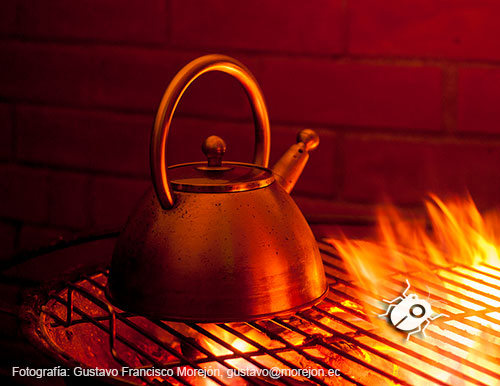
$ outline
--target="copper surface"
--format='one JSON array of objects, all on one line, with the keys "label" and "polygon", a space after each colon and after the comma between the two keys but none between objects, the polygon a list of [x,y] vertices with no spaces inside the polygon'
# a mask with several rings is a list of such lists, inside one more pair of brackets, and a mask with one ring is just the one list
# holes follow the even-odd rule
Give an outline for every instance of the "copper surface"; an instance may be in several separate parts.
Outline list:
[{"label": "copper surface", "polygon": [[312,233],[305,219],[290,196],[276,182],[265,188],[235,193],[194,193],[176,192],[177,198],[175,207],[167,211],[163,210],[152,190],[144,197],[119,238],[114,254],[110,275],[110,293],[113,302],[120,308],[156,318],[213,322],[252,320],[290,312],[317,303],[326,293],[326,283],[320,255]]},{"label": "copper surface", "polygon": [[239,163],[225,163],[218,167],[208,167],[206,163],[199,162],[171,166],[168,171],[172,177],[171,184],[176,191],[206,193],[227,192],[238,192],[251,190],[266,187],[275,182],[274,174],[268,169],[259,167],[251,164]]},{"label": "copper surface", "polygon": [[297,143],[291,146],[288,150],[273,167],[273,172],[281,186],[289,193],[292,191],[309,158],[309,151],[316,149],[319,145],[319,136],[312,130],[306,129],[300,131],[297,135]]},{"label": "copper surface", "polygon": [[[328,291],[322,262],[317,244],[307,222],[289,194],[308,158],[308,150],[317,146],[318,138],[313,131],[302,132],[299,143],[291,148],[278,163],[281,174],[286,176],[287,186],[274,181],[273,172],[266,168],[269,152],[269,130],[266,106],[256,82],[242,66],[230,58],[217,56],[207,56],[191,62],[174,79],[161,102],[153,132],[151,154],[154,187],[142,199],[128,221],[116,244],[111,267],[108,294],[113,303],[122,309],[156,318],[205,322],[247,321],[287,314],[312,306],[321,300]],[[205,144],[204,149],[209,160],[205,165],[199,163],[171,167],[168,174],[177,172],[175,193],[167,179],[164,151],[170,121],[178,100],[188,85],[201,74],[214,69],[226,71],[236,76],[245,86],[253,105],[256,127],[255,164],[224,163],[221,159],[225,145],[221,138],[211,137]]]}]

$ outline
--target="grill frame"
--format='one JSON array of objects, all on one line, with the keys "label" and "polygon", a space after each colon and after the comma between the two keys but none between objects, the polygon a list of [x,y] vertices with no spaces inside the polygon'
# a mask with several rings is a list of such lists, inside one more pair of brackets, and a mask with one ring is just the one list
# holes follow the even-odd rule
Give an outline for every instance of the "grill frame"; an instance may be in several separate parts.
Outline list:
[{"label": "grill frame", "polygon": [[[412,351],[405,346],[391,341],[372,330],[364,329],[338,316],[327,312],[322,306],[328,305],[343,310],[346,314],[361,320],[368,320],[366,315],[331,298],[332,296],[356,303],[356,299],[337,287],[341,286],[363,292],[350,280],[340,258],[336,253],[335,249],[322,240],[319,245],[324,260],[327,278],[329,281],[330,293],[322,303],[311,309],[355,331],[352,333],[342,333],[333,329],[310,316],[310,311],[299,312],[294,316],[331,334],[331,340],[321,336],[311,336],[297,328],[285,318],[274,318],[272,323],[299,334],[307,334],[304,345],[293,346],[284,339],[263,327],[260,321],[246,323],[251,327],[275,338],[285,346],[281,349],[268,349],[239,332],[228,324],[216,324],[222,329],[256,347],[257,351],[243,353],[206,330],[203,324],[185,323],[189,327],[233,352],[231,355],[216,356],[195,342],[189,341],[184,342],[208,357],[202,360],[192,360],[180,357],[178,365],[188,365],[194,367],[207,362],[217,362],[228,368],[234,367],[226,362],[232,359],[242,358],[255,365],[262,366],[252,358],[262,355],[268,355],[282,362],[285,367],[292,367],[293,363],[289,363],[277,354],[292,349],[305,358],[326,369],[334,368],[322,360],[313,356],[306,351],[320,346],[363,368],[398,384],[408,385],[411,384],[386,371],[343,351],[333,344],[339,341],[348,342],[372,354],[397,365],[401,368],[435,384],[447,385],[448,383],[438,379],[411,365],[369,346],[358,339],[363,336],[414,357],[419,360],[473,384],[485,385],[461,371],[449,367]],[[74,318],[74,313],[109,334],[110,348],[112,355],[120,366],[127,365],[114,348],[116,340],[123,342],[123,338],[117,330],[117,321],[127,324],[134,315],[124,312],[116,312],[105,299],[99,299],[88,293],[91,301],[98,304],[103,310],[107,310],[107,316],[96,318],[81,312],[73,303],[73,292],[85,297],[84,290],[73,282],[83,280],[104,287],[93,279],[93,275],[88,273],[107,275],[106,270],[90,269],[87,273],[75,272],[71,277],[57,283],[53,283],[30,295],[21,310],[23,329],[33,343],[60,362],[70,367],[81,366],[79,362],[75,361],[51,342],[43,326],[43,315],[53,318],[63,329],[82,322]],[[463,314],[454,315],[453,319],[473,328],[477,328],[478,324],[465,318],[469,316],[478,316],[488,321],[499,324],[498,320],[489,317],[485,314],[497,310],[488,305],[481,311],[472,312],[461,305],[453,304],[458,309],[462,308]],[[65,319],[48,315],[42,308],[52,299],[64,305],[70,317]],[[460,359],[461,362],[500,381],[499,375],[475,363],[467,363],[467,359]],[[393,270],[387,279],[396,286],[402,287],[405,283],[398,277],[405,273]],[[163,321],[152,321],[171,334],[181,339],[183,335]],[[364,384],[343,372],[341,376],[346,383],[360,385]],[[458,273],[451,267],[444,267],[432,266],[435,271]],[[416,343],[426,349],[432,348],[432,344],[420,339],[415,339]],[[458,360],[455,354],[440,351],[448,360]],[[71,289],[66,300],[58,294],[67,287]],[[263,385],[262,380],[247,378],[249,384]],[[294,385],[292,381],[281,377],[281,384]],[[180,354],[168,346],[163,348],[176,356]],[[320,379],[312,379],[319,385],[327,384]],[[164,365],[151,361],[154,367],[165,367]],[[475,279],[460,272],[459,276],[469,279]],[[453,294],[449,289],[442,287],[437,289]],[[436,333],[428,330],[428,335],[435,338]],[[500,269],[493,267],[489,267],[499,272],[497,279],[500,279]],[[191,385],[182,379],[177,380],[182,384]],[[476,268],[461,266],[472,271]],[[500,337],[500,333],[492,332],[496,337]],[[448,324],[446,328],[457,329]],[[435,287],[440,285],[424,283]],[[411,277],[411,273],[406,273],[406,277]],[[226,384],[216,380],[216,384]],[[462,298],[463,294],[455,293]],[[112,382],[121,381],[115,378]],[[137,351],[137,346],[131,349]],[[476,303],[476,299],[469,299]]]}]

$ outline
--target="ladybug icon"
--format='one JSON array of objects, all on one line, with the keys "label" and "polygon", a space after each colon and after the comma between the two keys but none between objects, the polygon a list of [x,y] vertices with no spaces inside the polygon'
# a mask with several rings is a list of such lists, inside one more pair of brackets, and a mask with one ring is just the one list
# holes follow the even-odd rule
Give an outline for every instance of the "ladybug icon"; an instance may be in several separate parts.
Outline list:
[{"label": "ladybug icon", "polygon": [[430,303],[423,299],[419,298],[417,294],[411,293],[407,295],[407,293],[411,287],[409,282],[406,278],[407,288],[403,291],[402,295],[390,301],[383,298],[384,302],[389,304],[389,306],[384,314],[379,314],[379,317],[387,317],[392,325],[397,329],[408,333],[406,340],[408,341],[411,335],[421,332],[425,336],[425,330],[431,321],[443,316],[448,317],[448,315],[442,314],[434,314]]}]

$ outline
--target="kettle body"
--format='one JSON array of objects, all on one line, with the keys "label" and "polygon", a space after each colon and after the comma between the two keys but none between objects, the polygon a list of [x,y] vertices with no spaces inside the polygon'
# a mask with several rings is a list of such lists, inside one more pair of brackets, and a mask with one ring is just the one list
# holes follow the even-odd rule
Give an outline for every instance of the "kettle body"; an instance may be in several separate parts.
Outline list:
[{"label": "kettle body", "polygon": [[151,317],[190,321],[219,322],[253,320],[296,311],[307,303],[311,305],[325,294],[326,288],[321,258],[313,235],[305,219],[293,200],[275,181],[268,187],[249,191],[219,194],[178,193],[175,206],[169,210],[162,209],[152,189],[142,199],[119,238],[114,255],[110,285],[113,301],[118,307]]},{"label": "kettle body", "polygon": [[[247,321],[289,314],[316,304],[326,296],[328,288],[318,247],[309,225],[289,194],[309,157],[308,152],[318,145],[319,139],[312,130],[304,130],[299,133],[298,140],[270,171],[269,167],[270,131],[266,106],[258,84],[248,70],[239,62],[226,56],[208,55],[191,62],[178,73],[167,89],[158,110],[152,135],[150,156],[153,186],[138,203],[116,243],[106,293],[111,302],[123,310],[156,318],[197,322],[220,322]],[[202,147],[208,159],[208,163],[193,163],[167,167],[165,161],[167,136],[174,112],[181,96],[194,79],[208,71],[223,71],[237,78],[247,93],[254,113],[256,141],[253,163],[221,162],[226,146],[220,137],[209,137]]]}]

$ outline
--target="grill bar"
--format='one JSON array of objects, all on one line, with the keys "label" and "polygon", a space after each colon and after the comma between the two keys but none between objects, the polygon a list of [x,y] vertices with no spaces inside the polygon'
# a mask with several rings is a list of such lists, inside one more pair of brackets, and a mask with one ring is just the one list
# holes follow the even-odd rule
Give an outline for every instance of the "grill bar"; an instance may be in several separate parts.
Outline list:
[{"label": "grill bar", "polygon": [[[294,364],[282,358],[266,348],[257,342],[249,338],[243,334],[228,326],[224,324],[218,324],[219,327],[228,332],[236,336],[246,342],[256,347],[263,352],[279,361],[289,368],[294,368],[295,366]],[[320,385],[327,385],[323,381],[315,377],[311,377],[311,379]]]},{"label": "grill bar", "polygon": [[[238,324],[184,324],[148,319],[115,309],[106,300],[103,293],[108,273],[104,269],[67,285],[66,293],[52,294],[43,312],[50,322],[44,333],[47,340],[52,331],[93,327],[109,336],[111,353],[117,364],[133,367],[132,362],[139,360],[143,367],[172,368],[189,367],[197,370],[215,364],[227,370],[235,370],[247,365],[269,370],[267,363],[279,363],[281,368],[299,368],[297,358],[327,371],[334,368],[327,358],[318,354],[328,352],[343,363],[340,375],[345,382],[357,385],[365,384],[353,369],[363,369],[381,378],[402,385],[415,384],[400,376],[405,373],[434,384],[449,385],[452,379],[461,379],[471,384],[488,385],[487,379],[499,380],[499,359],[493,353],[471,348],[445,333],[461,335],[465,332],[452,323],[482,331],[494,338],[500,338],[500,332],[478,322],[478,318],[487,323],[500,324],[499,320],[485,314],[500,310],[487,302],[499,301],[487,289],[498,291],[500,286],[482,279],[487,278],[500,281],[500,269],[484,264],[486,270],[458,265],[454,267],[432,267],[441,283],[433,283],[419,276],[415,290],[422,295],[427,295],[426,291],[418,287],[426,286],[434,291],[431,298],[444,301],[454,310],[449,321],[443,322],[446,330],[430,329],[427,334],[432,340],[413,339],[409,345],[404,345],[385,337],[379,328],[371,323],[365,311],[380,313],[379,299],[374,299],[366,289],[360,288],[351,281],[341,259],[330,245],[320,242],[327,276],[330,282],[330,293],[321,304],[292,317]],[[389,293],[399,294],[398,289],[404,286],[404,277],[410,278],[413,273],[403,273],[387,265],[387,286],[382,288]],[[160,352],[153,355],[126,334],[136,335]],[[167,381],[191,386],[194,380],[173,374]],[[269,348],[253,334],[248,335],[252,330],[278,343]],[[205,380],[220,385],[229,385],[232,380],[210,376]],[[306,380],[312,384],[326,386],[330,384],[328,380],[316,376]],[[350,352],[341,345],[348,344],[366,353],[372,360],[368,361],[356,351]],[[460,282],[461,278],[486,286],[475,290]],[[140,384],[157,384],[160,380],[142,377],[136,380]],[[247,383],[257,385],[268,384],[265,380],[245,377]],[[365,309],[353,293],[366,295],[368,302]],[[482,344],[494,344],[486,336],[471,337]],[[285,377],[279,380],[281,384],[293,386],[298,383],[292,379]],[[458,354],[465,350],[481,360],[473,361]],[[470,376],[465,367],[483,375],[485,380]],[[251,346],[246,349],[238,349],[233,344],[237,340]],[[226,353],[219,355],[214,352],[211,342],[221,347]],[[286,335],[302,337],[295,344]],[[417,363],[421,363],[436,373],[418,368]],[[389,366],[397,366],[399,373],[390,373]],[[467,294],[460,293],[456,289],[466,289]],[[495,343],[496,352],[500,352],[499,345]],[[366,343],[370,341],[377,342],[376,346]],[[158,330],[150,330],[148,326],[155,326]],[[470,309],[467,305],[474,305],[477,309]],[[432,352],[432,356],[426,356],[425,352]],[[381,365],[373,364],[374,360],[379,361]],[[478,279],[473,274],[484,276]]]},{"label": "grill bar", "polygon": [[[343,352],[339,349],[331,345],[323,343],[324,342],[319,341],[318,344],[349,359],[350,360],[374,372],[384,376],[389,379],[400,384],[406,385],[410,386],[410,384],[404,381],[400,380],[392,375],[371,365],[371,364],[364,362],[356,357],[350,354]],[[284,322],[280,320],[276,320],[275,322],[281,325],[305,336],[308,336],[304,332],[288,323]]]},{"label": "grill bar", "polygon": [[[433,287],[441,291],[446,291],[450,294],[457,297],[462,296],[462,299],[480,306],[485,308],[487,311],[485,312],[491,312],[492,307],[482,302],[476,300],[467,296],[462,295],[455,291],[447,289],[444,287],[434,283],[427,281],[424,279],[419,279],[421,283],[426,284],[430,287]],[[434,296],[434,298],[446,302],[451,305],[455,308],[459,309],[465,313],[470,311],[465,307],[456,303],[438,296]],[[483,315],[482,311],[477,312],[477,311],[473,314],[476,315],[481,316],[481,318],[492,323],[499,323],[499,321],[484,314]],[[399,285],[403,285],[403,281],[399,281],[395,279],[389,279]],[[466,324],[470,322],[465,319],[460,320]],[[422,290],[420,293],[424,293]]]},{"label": "grill bar", "polygon": [[[127,318],[123,318],[123,314],[116,314],[120,320],[137,331],[138,332],[179,359],[178,365],[184,365],[188,364],[194,368],[200,369],[200,366],[196,363],[183,356],[162,342],[142,328],[138,326]],[[97,298],[88,292],[83,290],[87,297],[104,309],[104,304]],[[207,350],[203,349],[202,351],[206,354],[211,361],[217,361],[217,357],[212,354]],[[218,384],[225,385],[225,383],[213,376],[208,377]],[[92,283],[103,291],[106,288],[92,279]],[[238,358],[243,354],[236,350],[231,348],[234,353]],[[166,325],[160,321],[157,325],[163,328]],[[228,368],[236,369],[234,367],[230,366],[223,362],[222,364]],[[250,379],[249,382],[253,384],[259,385],[259,384]],[[156,366],[161,366],[155,362],[151,362]],[[201,346],[197,345],[200,349]]]},{"label": "grill bar", "polygon": [[[457,303],[433,294],[433,299],[440,300],[448,303],[461,311],[463,316],[469,314],[479,316],[487,321],[498,324],[498,321],[483,314],[491,311],[491,306],[481,301],[462,294],[447,288],[441,285],[427,281],[419,277],[419,284],[429,285],[449,295],[453,295],[462,300],[468,301],[485,308],[479,312],[472,312],[465,307]],[[496,372],[492,371],[444,350],[440,350],[440,354],[488,375],[496,379],[500,379],[500,375]],[[447,267],[437,267],[438,276],[444,281],[485,297],[489,295],[462,284],[443,276],[440,272],[444,271],[456,274],[456,271]],[[469,352],[473,352],[477,351],[444,336],[431,331],[427,334],[439,340],[459,347]],[[348,312],[366,320],[369,320],[366,316],[362,315],[354,310],[344,306],[340,303],[331,300],[329,295],[324,302],[331,302]],[[466,319],[454,315],[453,318],[471,327],[475,327],[479,329],[485,330],[485,327]],[[449,368],[448,371],[475,384],[484,384],[476,379],[466,376],[462,373]],[[336,278],[340,282],[356,290],[356,292],[363,292],[367,295],[371,295],[366,291],[350,282]],[[341,291],[331,288],[331,291],[344,298],[351,301],[355,299]],[[325,249],[321,248],[323,253],[334,259],[341,259],[328,249],[332,247],[327,246]],[[405,282],[389,276],[388,279],[400,287],[404,286]],[[482,282],[471,276],[466,274],[462,275],[469,280],[478,282],[485,285],[492,286],[490,283]],[[431,345],[423,340],[417,340],[418,345],[428,348],[435,348]],[[498,361],[498,358],[478,353],[478,355],[486,358],[492,362]],[[395,276],[408,275],[391,267]],[[451,329],[457,332],[464,332],[447,325],[447,329]],[[496,331],[489,329],[490,334],[497,336],[499,335]],[[396,294],[400,293],[392,288],[385,288]],[[417,292],[426,295],[425,292],[417,288]],[[326,263],[330,267],[337,268],[334,264]],[[369,331],[360,331],[365,335]],[[402,351],[401,347],[394,347]],[[492,278],[499,280],[492,275]],[[380,308],[378,313],[383,310]],[[483,271],[475,270],[481,273]]]},{"label": "grill bar", "polygon": [[[141,334],[176,357],[183,363],[189,364],[192,367],[198,369],[202,369],[198,364],[183,356],[178,354],[177,352],[159,340],[153,335],[150,334],[142,328],[127,319],[122,319],[120,320]],[[112,329],[111,337],[114,338],[116,334],[116,319],[114,316],[112,320],[114,326]],[[212,375],[208,375],[208,379],[209,378],[218,384],[225,386],[225,384],[221,381]],[[114,348],[112,343],[110,343],[111,350],[113,354]],[[157,363],[153,362],[157,366],[163,366],[160,364],[158,365]],[[115,354],[112,355],[116,358]]]},{"label": "grill bar", "polygon": [[[210,332],[195,324],[187,324],[192,328],[234,353],[233,358],[243,358],[257,366],[262,367],[257,361],[253,360],[254,356],[268,355],[278,360],[286,366],[293,368],[294,364],[281,358],[277,354],[277,349],[269,350],[255,341],[247,337],[243,334],[224,324],[217,324],[219,327],[245,341],[251,345],[258,348],[260,350],[243,353]],[[218,357],[214,355],[199,345],[195,346],[207,356],[205,362],[218,361]],[[156,324],[165,329],[166,331],[175,332],[177,337],[181,339],[185,338],[175,330],[171,328],[162,321],[156,321]],[[145,331],[140,332],[146,337],[158,344],[152,336]],[[91,278],[90,281],[102,290],[106,288]],[[327,385],[322,381],[314,377],[310,378],[315,380],[318,385]],[[218,362],[229,368],[235,369],[236,368],[225,363]],[[298,346],[290,346],[293,350],[297,350]],[[284,384],[294,385],[285,380],[284,379]],[[131,323],[125,319],[124,322],[128,324]],[[87,292],[86,295],[93,296]],[[269,331],[265,330],[263,332],[269,333]],[[170,349],[169,348],[162,345],[166,349]],[[95,302],[99,301],[97,298]],[[171,352],[175,354],[175,351]]]},{"label": "grill bar", "polygon": [[481,264],[484,266],[491,269],[492,270],[493,270],[497,271],[499,276],[500,276],[500,271],[499,267],[497,267],[490,265],[486,263],[483,263],[485,264]]},{"label": "grill bar", "polygon": [[[195,368],[200,368],[196,363],[192,361],[188,358],[177,353],[176,351],[159,340],[156,337],[134,323],[128,318],[124,318],[118,315],[112,314],[116,316],[112,318],[112,320],[116,320],[116,317],[122,322],[153,342],[167,351],[171,354],[178,357],[182,365],[189,365]],[[73,289],[77,289],[80,294],[85,296],[89,300],[93,302],[106,312],[108,305],[104,303],[99,299],[94,296],[86,290],[75,286]],[[148,358],[155,366],[162,367],[161,363],[153,359],[148,354]],[[113,330],[116,331],[116,327],[109,330],[112,335]],[[221,381],[217,383],[223,384]]]},{"label": "grill bar", "polygon": [[[230,327],[224,324],[218,324],[218,326],[243,340],[255,347],[259,347],[259,350],[245,353],[242,353],[211,333],[196,324],[189,325],[194,329],[220,344],[235,353],[226,357],[226,359],[245,358],[245,359],[266,354],[280,361],[286,366],[293,368],[294,364],[281,358],[276,354],[280,352],[284,352],[292,350],[301,352],[308,346],[294,346],[283,340],[282,342],[287,344],[287,349],[277,349],[269,350],[255,341],[249,338]],[[215,356],[203,347],[191,341],[186,341],[191,345],[208,356],[202,362],[209,362],[216,361],[231,369],[236,369],[236,368],[222,361],[220,356]],[[162,321],[153,321],[159,326],[180,339],[185,339],[185,337],[169,326]],[[87,279],[102,290],[105,290],[103,286],[91,278]],[[271,332],[260,326],[254,325],[254,327],[269,335]],[[317,378],[311,377],[318,385],[326,385],[324,382]],[[345,379],[350,381],[355,384],[360,384],[345,375]],[[308,360],[316,360],[313,356],[308,356]]]},{"label": "grill bar", "polygon": [[[490,289],[493,289],[497,291],[500,291],[500,286],[480,280],[472,276],[459,271],[455,269],[451,270],[451,271],[454,275],[459,276],[463,278],[468,280],[475,281],[480,284],[490,287]],[[480,291],[478,292],[483,296],[489,297],[487,296],[491,294]],[[474,270],[470,269],[470,270],[480,274],[483,274],[478,270]],[[469,268],[462,265],[459,266],[468,270],[469,270]],[[488,275],[493,278],[494,278],[493,275]],[[465,289],[470,290],[470,287]]]},{"label": "grill bar", "polygon": [[[221,364],[226,367],[234,370],[237,367],[232,366],[226,362],[228,360],[241,358],[237,354],[233,353],[234,354],[220,355],[216,356],[206,349],[195,342],[195,341],[190,340],[185,342],[193,347],[208,356],[202,359],[196,360],[200,363],[210,362],[215,361]],[[277,354],[293,350],[308,349],[314,347],[310,345],[302,345],[294,346],[288,343],[288,346],[281,348],[275,348],[271,350],[267,350],[274,356]],[[180,339],[185,339],[185,337],[181,334],[163,322],[161,321],[153,321],[170,333]],[[251,356],[259,356],[263,354],[259,351],[251,351],[246,353]],[[258,329],[258,327],[252,325],[254,328]],[[175,366],[179,364],[177,363],[171,366]],[[251,326],[251,323],[247,324]]]},{"label": "grill bar", "polygon": [[[269,367],[261,365],[248,354],[236,349],[222,339],[218,337],[196,324],[190,322],[189,326],[196,331],[201,333],[215,342],[227,349],[234,352],[236,354],[241,358],[243,358],[250,363],[258,367],[269,370]],[[291,385],[290,381],[285,380],[284,384]]]},{"label": "grill bar", "polygon": [[[117,334],[116,339],[122,343],[130,349],[136,352],[148,360],[152,363],[156,363],[155,362],[154,358],[150,357],[149,354],[144,351],[131,342],[127,339]],[[87,321],[98,328],[109,334],[111,333],[111,329],[102,325],[102,323],[97,322],[91,317],[77,307],[73,307],[73,311]],[[57,320],[62,324],[66,323],[56,315],[45,311],[45,313],[55,320]],[[60,297],[54,297],[54,300],[64,305],[67,305],[67,301]],[[182,379],[177,379],[182,383],[189,386],[190,384],[186,382]],[[140,378],[145,382],[149,383],[147,380]],[[133,367],[127,363],[126,366]]]},{"label": "grill bar", "polygon": [[[249,324],[263,332],[270,335],[276,340],[281,342],[291,349],[296,351],[305,358],[327,368],[330,366],[324,362],[308,353],[301,347],[294,346],[277,334],[274,333],[261,326],[258,322],[253,322]],[[341,377],[347,381],[351,383],[359,386],[363,386],[363,384],[357,381],[345,374],[341,373]],[[286,324],[280,321],[274,320],[272,322],[287,328]]]},{"label": "grill bar", "polygon": [[[357,345],[363,349],[384,359],[410,371],[437,384],[445,385],[447,384],[423,372],[418,369],[403,362],[384,353],[358,341],[344,334],[339,333],[327,326],[309,317],[303,313],[299,315],[306,320],[331,333],[337,334],[347,341]],[[326,316],[330,317],[334,320],[339,322],[364,334],[396,349],[404,349],[404,347],[395,345],[389,341],[384,339],[376,339],[377,336],[350,323],[342,319],[332,316],[323,310],[316,307],[315,309]],[[413,353],[413,356],[418,359],[425,361],[426,358],[418,354]],[[429,363],[437,367],[438,363]]]},{"label": "grill bar", "polygon": [[[449,267],[440,266],[435,264],[430,264],[437,272],[442,281],[463,289],[477,294],[481,296],[489,298],[491,295],[480,291],[474,288],[458,282],[442,275],[441,272],[447,272],[461,276],[477,283],[486,285],[493,289],[500,289],[499,287],[492,284],[479,281],[475,278],[458,272]],[[486,303],[446,288],[438,284],[425,281],[427,285],[432,284],[435,288],[452,295],[479,305],[486,308],[486,309],[492,307]],[[404,275],[409,276],[411,273],[399,271],[381,261],[380,265],[389,270],[393,271],[395,275]],[[325,248],[323,244],[320,244],[323,253],[337,260],[341,260],[341,258],[334,253],[332,253],[329,246]],[[335,265],[325,261],[325,264],[332,268],[337,268]],[[466,307],[462,307],[461,311],[467,312]],[[341,269],[342,273],[347,274],[346,269]],[[421,284],[425,279],[419,278]],[[462,265],[461,265],[463,268],[468,268]],[[486,263],[482,265],[488,266]],[[444,302],[446,300],[441,298]],[[402,284],[400,281],[398,284]]]},{"label": "grill bar", "polygon": [[[426,334],[442,341],[446,343],[452,344],[461,349],[472,352],[477,356],[481,356],[490,361],[494,362],[499,361],[499,357],[494,357],[486,353],[475,350],[468,347],[445,336],[436,333],[432,331],[427,331]],[[335,301],[327,297],[324,301],[325,303],[329,303],[359,318],[363,319],[367,321],[370,319],[366,317],[367,316],[345,306],[341,303]],[[463,331],[453,326],[449,325],[448,324],[447,329],[458,334],[464,333]],[[494,377],[498,378],[500,377],[498,374],[494,373],[487,369],[482,368],[480,369],[476,369],[488,373]],[[458,361],[463,361],[463,359],[456,356],[450,353],[450,357]],[[419,344],[426,346],[428,348],[433,347],[429,345],[424,341],[419,341]],[[441,353],[444,355],[447,355],[446,351]],[[342,295],[343,293],[339,291],[336,292]],[[500,334],[496,333],[496,336],[500,335]],[[492,331],[494,334],[495,332],[493,329]],[[477,327],[480,327],[479,323]],[[466,362],[469,363],[473,362]]]},{"label": "grill bar", "polygon": [[[426,334],[438,340],[474,354],[476,356],[482,357],[491,362],[499,362],[499,358],[487,354],[466,346],[463,344],[455,341],[441,334],[438,334],[432,331],[428,331]],[[441,350],[440,354],[461,363],[465,364],[474,369],[482,372],[496,379],[500,379],[500,375],[497,373],[470,361],[462,358],[452,353],[442,350]],[[345,311],[363,319],[368,320],[366,316],[344,306],[342,304],[328,298],[326,298],[325,301],[345,310]],[[418,340],[417,344],[429,349],[433,349],[433,346],[424,340]],[[464,333],[463,331],[448,324],[447,329],[458,334]],[[493,335],[498,336],[500,335],[495,330],[490,330]],[[479,338],[478,340],[485,344],[488,343],[483,339]],[[467,325],[471,326],[475,323],[468,321]],[[482,326],[476,323],[478,330]],[[343,293],[339,291],[335,291],[342,295]]]},{"label": "grill bar", "polygon": [[[397,344],[371,332],[360,328],[342,319],[329,314],[316,307],[317,310],[327,315],[333,319],[352,328],[356,328],[361,333],[386,345],[412,356],[437,368],[439,368],[475,384],[487,386],[486,384],[482,383],[438,362],[431,360],[420,354],[413,352],[405,347]],[[362,348],[378,356],[391,361],[401,367],[411,371],[414,373],[435,383],[435,384],[446,385],[446,383],[439,380],[402,361],[391,357],[369,346],[344,335],[343,338],[357,344]],[[302,312],[300,315],[310,322],[317,325],[326,330],[332,333],[337,332],[315,320],[306,316],[305,317]]]},{"label": "grill bar", "polygon": [[[438,284],[427,281],[425,279],[419,278],[419,283],[432,286],[440,291],[475,304],[484,308],[484,311],[471,311],[462,305],[434,294],[432,298],[447,303],[460,310],[463,314],[454,315],[454,319],[463,319],[462,323],[466,324],[471,327],[474,327],[473,322],[468,320],[464,319],[466,316],[473,315],[479,316],[489,322],[499,324],[500,321],[483,314],[491,311],[491,306],[483,302],[449,289]],[[355,285],[351,282],[340,279],[336,279],[340,282],[356,290],[356,292],[364,292],[367,296],[371,295],[365,290]],[[399,286],[403,286],[404,282],[395,278],[389,278],[389,280]],[[330,287],[330,291],[336,292],[344,297],[347,295]],[[399,293],[392,288],[384,287],[390,292],[396,294]],[[338,259],[338,256],[332,255],[330,251],[325,251],[325,254]],[[417,288],[417,291],[425,296],[425,292]],[[491,330],[492,335],[498,335],[497,331]],[[403,272],[398,271],[396,275],[403,275]],[[470,290],[470,287],[462,287],[465,289]],[[469,277],[470,280],[476,280],[475,278]],[[482,296],[485,296],[484,293],[478,293]],[[354,297],[349,299],[355,301]],[[454,273],[456,271],[448,271]]]}]

